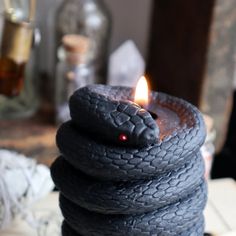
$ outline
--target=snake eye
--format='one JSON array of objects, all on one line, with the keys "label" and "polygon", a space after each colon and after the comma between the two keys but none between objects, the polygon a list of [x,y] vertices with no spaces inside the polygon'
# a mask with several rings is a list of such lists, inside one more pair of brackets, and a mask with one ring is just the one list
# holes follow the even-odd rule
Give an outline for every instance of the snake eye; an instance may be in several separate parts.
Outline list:
[{"label": "snake eye", "polygon": [[124,142],[126,142],[128,139],[127,135],[123,134],[120,134],[119,137],[119,141]]}]

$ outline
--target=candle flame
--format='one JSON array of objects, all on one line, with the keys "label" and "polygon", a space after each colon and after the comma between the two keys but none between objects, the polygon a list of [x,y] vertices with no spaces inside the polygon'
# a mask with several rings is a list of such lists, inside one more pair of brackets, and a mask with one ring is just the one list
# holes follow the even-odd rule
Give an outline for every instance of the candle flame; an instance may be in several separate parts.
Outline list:
[{"label": "candle flame", "polygon": [[146,78],[143,75],[139,80],[137,84],[135,93],[134,102],[138,104],[143,107],[147,107],[148,103],[149,92],[148,85]]}]

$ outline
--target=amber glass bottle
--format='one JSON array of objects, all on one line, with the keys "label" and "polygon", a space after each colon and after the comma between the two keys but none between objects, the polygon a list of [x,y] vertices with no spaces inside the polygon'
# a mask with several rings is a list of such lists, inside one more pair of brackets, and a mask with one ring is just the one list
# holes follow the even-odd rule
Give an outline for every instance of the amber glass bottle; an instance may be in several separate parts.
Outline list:
[{"label": "amber glass bottle", "polygon": [[[6,9],[4,14],[1,16],[2,30],[0,33],[1,40],[0,51],[0,119],[18,118],[27,117],[33,114],[37,107],[38,101],[35,79],[37,74],[34,70],[34,52],[32,49],[33,34],[34,30],[33,21],[31,17],[29,17],[29,10],[30,6],[28,1],[11,1],[12,8]],[[22,7],[19,3],[23,3]],[[23,8],[16,8],[21,7]]]}]

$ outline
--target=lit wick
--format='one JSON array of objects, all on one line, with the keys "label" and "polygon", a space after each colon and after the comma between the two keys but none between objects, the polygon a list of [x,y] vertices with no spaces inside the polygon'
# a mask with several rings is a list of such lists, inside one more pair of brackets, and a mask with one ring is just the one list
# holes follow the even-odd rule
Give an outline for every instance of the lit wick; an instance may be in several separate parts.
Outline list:
[{"label": "lit wick", "polygon": [[143,75],[139,80],[137,84],[135,92],[134,101],[136,103],[140,106],[145,109],[147,109],[150,114],[155,121],[158,117],[157,114],[153,113],[152,111],[148,110],[149,99],[149,90],[147,81],[145,77]]}]

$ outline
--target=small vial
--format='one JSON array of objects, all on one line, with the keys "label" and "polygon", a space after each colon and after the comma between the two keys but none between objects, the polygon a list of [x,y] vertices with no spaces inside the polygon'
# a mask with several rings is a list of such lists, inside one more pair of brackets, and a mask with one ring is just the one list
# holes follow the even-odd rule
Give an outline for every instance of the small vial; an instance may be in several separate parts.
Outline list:
[{"label": "small vial", "polygon": [[56,122],[61,123],[66,121],[70,119],[69,109],[68,104],[69,98],[74,92],[76,90],[89,84],[94,84],[94,70],[93,65],[91,62],[91,57],[89,53],[91,45],[90,41],[87,37],[79,35],[65,35],[62,40],[62,46],[58,50],[58,56],[59,62],[57,63],[56,78],[56,96],[55,100],[56,104]]}]

